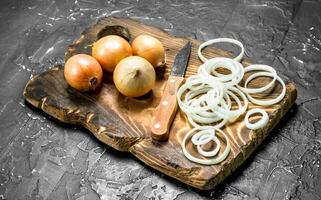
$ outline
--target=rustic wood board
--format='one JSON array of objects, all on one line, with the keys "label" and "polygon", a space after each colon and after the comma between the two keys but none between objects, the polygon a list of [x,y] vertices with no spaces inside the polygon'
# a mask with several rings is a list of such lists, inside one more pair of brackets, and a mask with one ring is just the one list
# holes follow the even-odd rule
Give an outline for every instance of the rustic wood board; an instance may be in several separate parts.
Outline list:
[{"label": "rustic wood board", "polygon": [[[224,130],[227,134],[231,142],[231,151],[227,159],[219,165],[205,166],[191,162],[184,157],[180,145],[185,134],[191,129],[183,113],[178,112],[171,128],[169,141],[161,143],[152,141],[150,137],[150,125],[154,110],[159,103],[165,81],[170,71],[175,54],[189,39],[193,44],[189,65],[186,73],[186,77],[196,73],[198,67],[201,63],[197,56],[197,48],[201,42],[193,39],[174,37],[161,30],[129,19],[103,18],[96,24],[84,31],[80,38],[69,47],[66,54],[66,59],[75,53],[91,53],[91,44],[96,40],[98,31],[107,25],[121,25],[127,27],[133,37],[143,33],[152,35],[160,40],[166,48],[167,62],[166,71],[158,71],[158,77],[156,85],[152,92],[139,99],[130,99],[119,94],[112,83],[111,74],[104,74],[105,79],[101,88],[94,92],[88,93],[81,93],[69,87],[64,79],[62,66],[58,67],[33,77],[27,84],[24,93],[26,100],[31,104],[63,122],[67,123],[80,124],[92,132],[102,142],[120,151],[128,151],[143,162],[161,172],[194,187],[204,190],[212,189],[243,163],[268,134],[290,108],[294,104],[297,94],[295,87],[292,82],[286,82],[287,93],[281,103],[263,109],[268,111],[270,118],[268,125],[261,129],[254,131],[246,128],[241,118],[237,121],[227,126]],[[208,48],[204,53],[209,57],[225,56],[230,57],[228,52],[214,48]],[[280,92],[281,86],[276,86],[265,98],[270,98]],[[257,87],[261,86],[267,80],[256,80],[251,84]],[[195,150],[188,145],[189,149],[195,154]],[[246,61],[242,62],[245,66],[250,63]],[[250,104],[249,108],[258,107]]]}]

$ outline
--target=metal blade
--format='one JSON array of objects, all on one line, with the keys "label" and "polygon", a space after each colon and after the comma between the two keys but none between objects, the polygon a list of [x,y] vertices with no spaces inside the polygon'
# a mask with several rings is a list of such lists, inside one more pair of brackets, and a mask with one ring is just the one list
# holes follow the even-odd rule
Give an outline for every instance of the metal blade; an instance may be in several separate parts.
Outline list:
[{"label": "metal blade", "polygon": [[172,76],[181,76],[183,77],[185,73],[186,69],[187,68],[190,55],[191,50],[191,46],[192,46],[191,42],[188,42],[177,54],[175,57],[175,58],[171,73]]}]

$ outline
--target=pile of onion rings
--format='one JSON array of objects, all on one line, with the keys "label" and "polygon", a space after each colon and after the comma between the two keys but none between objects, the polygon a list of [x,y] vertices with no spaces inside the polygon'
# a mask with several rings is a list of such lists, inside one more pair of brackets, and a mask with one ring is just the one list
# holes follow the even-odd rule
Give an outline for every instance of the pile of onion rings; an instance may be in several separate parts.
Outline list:
[{"label": "pile of onion rings", "polygon": [[[185,135],[182,144],[182,149],[185,156],[190,160],[197,163],[207,165],[217,164],[225,160],[230,151],[230,143],[229,139],[221,129],[228,123],[232,123],[242,115],[246,113],[244,120],[247,128],[255,130],[264,127],[268,122],[269,118],[267,112],[260,108],[252,109],[247,112],[249,101],[254,104],[263,106],[267,106],[275,104],[281,101],[284,97],[286,93],[286,89],[285,84],[272,67],[265,65],[257,64],[248,66],[244,68],[240,62],[244,55],[244,48],[241,42],[228,38],[219,38],[205,42],[199,46],[198,55],[203,64],[199,67],[196,75],[189,77],[183,85],[178,89],[177,96],[178,104],[180,108],[186,115],[189,122],[194,128]],[[222,57],[217,57],[209,59],[205,58],[202,53],[202,49],[209,45],[220,42],[226,42],[238,45],[241,49],[240,54],[233,59]],[[277,80],[282,86],[282,92],[272,100],[263,100],[253,97],[252,94],[265,92],[275,86]],[[272,78],[271,82],[260,88],[249,88],[248,84],[254,79],[261,76]],[[191,141],[197,148],[197,152],[204,157],[208,158],[216,156],[215,158],[207,159],[198,158],[190,154],[186,148],[186,142],[191,137]],[[224,151],[219,155],[221,143],[216,134],[218,131],[224,138],[226,143]],[[249,117],[257,113],[262,116],[259,121],[252,123],[249,122]],[[203,150],[203,146],[211,142],[215,142],[215,148],[211,151],[207,151]],[[245,81],[244,86],[240,86],[240,83],[244,77],[244,73],[253,72]],[[226,68],[231,73],[227,74],[218,72],[218,68]],[[232,101],[236,103],[236,108],[232,105]]]}]

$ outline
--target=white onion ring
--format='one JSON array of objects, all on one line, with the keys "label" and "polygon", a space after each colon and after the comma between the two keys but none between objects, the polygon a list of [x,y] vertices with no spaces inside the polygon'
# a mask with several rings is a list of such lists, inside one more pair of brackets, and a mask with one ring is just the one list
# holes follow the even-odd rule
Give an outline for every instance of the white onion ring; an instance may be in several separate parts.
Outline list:
[{"label": "white onion ring", "polygon": [[238,85],[238,89],[239,88],[244,92],[249,94],[253,93],[257,93],[262,92],[270,88],[275,85],[274,84],[277,76],[276,70],[271,67],[266,65],[256,64],[255,65],[251,65],[245,68],[244,72],[246,73],[247,72],[258,70],[266,71],[271,73],[273,76],[273,77],[272,81],[268,84],[260,88],[245,88]]},{"label": "white onion ring", "polygon": [[[211,108],[212,112],[206,111],[201,112],[197,113],[192,113],[191,116],[193,119],[199,123],[213,123],[218,121],[222,119],[222,116],[221,118],[217,116],[218,115],[214,112],[215,107]],[[228,95],[225,94],[225,95],[227,99],[227,104],[224,99],[225,98],[222,98],[218,105],[222,105],[225,109],[230,109],[231,107],[231,101]],[[196,101],[190,100],[190,102],[195,103],[199,103]]]},{"label": "white onion ring", "polygon": [[[177,101],[181,109],[186,115],[189,122],[194,128],[186,134],[181,144],[184,155],[190,160],[199,164],[210,165],[219,163],[226,159],[230,151],[230,140],[220,128],[226,124],[233,122],[246,112],[250,100],[253,104],[262,105],[271,105],[277,103],[283,99],[286,93],[286,88],[284,83],[273,68],[269,66],[259,64],[247,66],[245,69],[239,61],[243,58],[244,52],[244,46],[238,41],[227,38],[220,38],[208,41],[200,45],[198,50],[199,58],[205,63],[200,66],[196,75],[191,76],[187,80],[177,91]],[[217,42],[229,42],[241,46],[241,53],[234,59],[219,57],[210,59],[206,59],[201,52],[204,47]],[[253,109],[247,112],[244,120],[247,127],[254,130],[264,127],[268,123],[269,117],[266,111],[259,109]],[[217,156],[221,147],[221,143],[215,133],[219,132],[225,137],[226,147],[222,154],[215,158],[211,159],[201,159],[193,156],[186,150],[186,141],[194,132],[198,132],[191,138],[191,142],[197,147],[197,152],[202,156],[207,158]],[[273,87],[276,80],[280,82],[282,86],[282,91],[280,95],[274,99],[270,100],[260,100],[253,98],[250,94],[263,92]],[[260,88],[248,88],[249,82],[259,76],[263,76],[272,77],[272,81]],[[255,123],[249,123],[249,116],[255,113],[260,113],[262,116],[260,120]],[[251,71],[261,71],[250,75],[245,81],[244,88],[238,85],[246,73]],[[213,150],[206,151],[202,148],[208,143],[213,142],[217,145]],[[224,74],[217,71],[218,68],[224,68],[230,71],[230,74]],[[232,99],[237,103],[237,109],[232,108]]]},{"label": "white onion ring", "polygon": [[[193,135],[192,139],[191,140],[194,145],[203,145],[211,141],[215,136],[215,131],[210,129],[204,129],[206,130],[202,130]],[[207,136],[205,137],[202,136]]]},{"label": "white onion ring", "polygon": [[216,100],[211,102],[212,104],[204,106],[200,106],[194,107],[189,105],[181,100],[182,95],[191,87],[196,84],[204,83],[199,79],[195,79],[188,82],[186,82],[178,89],[177,94],[177,100],[178,104],[182,110],[186,113],[194,113],[208,110],[216,106],[219,102],[223,95],[223,88],[219,86],[217,86],[216,88],[212,88],[217,91],[218,96],[217,96]]},{"label": "white onion ring", "polygon": [[216,143],[216,145],[215,149],[214,149],[210,151],[205,151],[202,149],[203,145],[197,145],[197,149],[198,153],[205,157],[212,157],[216,155],[217,155],[218,151],[219,152],[221,144],[220,145],[220,141],[217,137],[213,137],[212,141],[215,143]]},{"label": "white onion ring", "polygon": [[208,60],[202,54],[202,49],[212,44],[217,43],[223,42],[230,43],[237,45],[241,48],[241,50],[240,54],[236,57],[234,59],[235,61],[240,62],[242,59],[244,55],[244,48],[243,44],[239,41],[231,38],[219,38],[215,39],[209,40],[203,43],[199,46],[198,53],[198,57],[199,57],[201,61],[205,62]]},{"label": "white onion ring", "polygon": [[[225,87],[232,86],[233,86],[239,83],[244,75],[244,69],[242,65],[238,62],[232,59],[228,58],[221,57],[217,57],[206,61],[204,64],[199,67],[198,72],[198,76],[200,76],[207,84],[213,86],[211,87],[215,87],[215,85],[221,84],[225,86]],[[225,74],[221,74],[216,71],[217,68],[223,68],[227,69],[232,72],[231,73],[226,75]]]},{"label": "white onion ring", "polygon": [[[233,65],[236,63],[232,63],[229,58],[216,57],[218,58],[213,58],[209,60],[206,61],[200,68],[200,73],[204,73],[203,74],[208,76],[208,77],[213,79],[213,81],[221,82],[225,82],[230,81],[234,78],[236,77],[237,72],[238,68]],[[220,67],[222,67],[227,69],[231,71],[231,74],[226,74],[228,75],[218,73],[215,69]],[[217,74],[218,75],[214,76],[211,75],[213,72]]]},{"label": "white onion ring", "polygon": [[[266,111],[262,109],[255,108],[248,111],[244,119],[245,124],[247,128],[254,130],[264,127],[268,122],[269,121],[269,117]],[[255,113],[258,113],[262,115],[261,119],[258,121],[254,123],[250,123],[249,121],[249,117]]]},{"label": "white onion ring", "polygon": [[[276,76],[277,81],[282,85],[282,90],[278,97],[275,98],[271,100],[259,100],[254,98],[249,94],[247,94],[248,99],[253,103],[258,105],[267,106],[275,104],[281,101],[284,97],[286,93],[286,88],[285,84],[282,79],[278,76]],[[247,88],[247,84],[253,79],[259,76],[264,76],[273,77],[273,74],[272,74],[268,72],[258,72],[254,74],[253,74],[246,80],[245,84],[245,88]]]},{"label": "white onion ring", "polygon": [[[230,142],[228,138],[223,131],[214,127],[208,126],[204,126],[202,127],[194,128],[189,131],[185,136],[182,142],[181,147],[182,145],[182,150],[187,159],[188,159],[193,162],[205,165],[212,165],[217,164],[221,162],[226,159],[226,158],[229,154],[231,148],[230,146]],[[222,154],[217,157],[218,158],[208,159],[203,159],[197,158],[189,153],[186,148],[186,141],[190,136],[192,134],[196,131],[200,130],[204,130],[206,129],[213,129],[216,131],[220,132],[225,139],[226,143],[226,145],[225,149]]]},{"label": "white onion ring", "polygon": [[[202,125],[200,125],[196,122],[195,121],[191,116],[190,114],[187,114],[187,116],[189,123],[194,127],[199,127],[197,128],[202,127],[204,126]],[[229,121],[225,119],[221,119],[216,122],[220,121],[220,122],[214,125],[210,125],[213,127],[217,128],[221,128]]]},{"label": "white onion ring", "polygon": [[[230,87],[226,92],[237,102],[238,108],[237,110],[225,110],[221,108],[218,107],[217,112],[220,117],[221,114],[222,118],[225,114],[226,115],[228,116],[227,119],[229,122],[233,122],[234,121],[241,115],[245,112],[248,106],[248,99],[247,99],[245,94],[235,87]],[[242,98],[244,104],[243,107],[238,97],[230,91],[232,91],[236,93]]]},{"label": "white onion ring", "polygon": [[[220,117],[213,111],[214,112],[205,111],[201,111],[203,112],[195,113],[186,113],[189,121],[190,123],[193,127],[197,127],[202,126],[197,123],[204,124],[210,124],[220,121],[222,121],[214,126],[217,128],[222,128],[227,121],[227,120]],[[225,109],[230,109],[231,107],[231,101],[228,94],[226,93],[225,93],[223,98],[219,104]],[[196,101],[190,100],[190,101],[192,104],[196,102],[197,103]],[[226,98],[227,104],[225,101]]]}]

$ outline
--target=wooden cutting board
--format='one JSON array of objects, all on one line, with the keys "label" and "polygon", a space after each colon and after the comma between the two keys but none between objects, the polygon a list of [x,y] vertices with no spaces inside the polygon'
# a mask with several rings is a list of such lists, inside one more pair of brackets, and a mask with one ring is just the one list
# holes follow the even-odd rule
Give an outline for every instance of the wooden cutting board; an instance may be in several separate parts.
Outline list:
[{"label": "wooden cutting board", "polygon": [[[161,143],[152,141],[150,135],[151,118],[155,115],[154,110],[159,103],[162,93],[164,84],[170,72],[175,54],[190,40],[193,44],[188,68],[186,73],[186,77],[196,73],[198,67],[201,63],[197,56],[197,50],[201,42],[194,39],[175,37],[157,28],[151,27],[129,19],[103,18],[96,24],[86,29],[80,37],[68,49],[66,53],[66,59],[75,54],[91,52],[91,45],[97,38],[97,33],[107,25],[120,25],[128,28],[133,38],[140,34],[149,34],[159,39],[166,48],[167,67],[157,70],[157,82],[155,88],[148,94],[141,98],[133,99],[122,96],[115,88],[112,82],[112,74],[104,74],[104,82],[101,88],[94,92],[88,93],[82,93],[70,88],[64,80],[62,67],[57,66],[48,71],[34,77],[28,82],[24,91],[24,96],[28,102],[61,121],[67,123],[80,124],[92,132],[102,142],[120,151],[128,151],[140,160],[155,169],[184,183],[203,190],[212,189],[243,163],[291,107],[296,99],[297,94],[295,86],[290,82],[286,82],[287,93],[284,99],[278,104],[263,108],[268,112],[270,119],[268,125],[261,129],[254,131],[246,128],[243,121],[243,116],[237,121],[227,126],[224,130],[227,134],[231,142],[231,152],[225,161],[217,165],[205,166],[191,162],[184,157],[180,145],[184,136],[191,128],[182,112],[178,112],[171,127],[169,141]],[[226,56],[230,58],[230,53],[216,48],[207,48],[204,54],[208,57]],[[262,97],[267,99],[276,96],[282,88],[278,84],[269,94]],[[259,87],[265,84],[266,79],[257,79],[251,83],[253,87]],[[187,146],[195,155],[195,150],[191,145]],[[250,104],[248,108],[260,107]],[[249,64],[246,60],[242,62],[245,66]],[[224,150],[225,143],[222,144]]]}]

